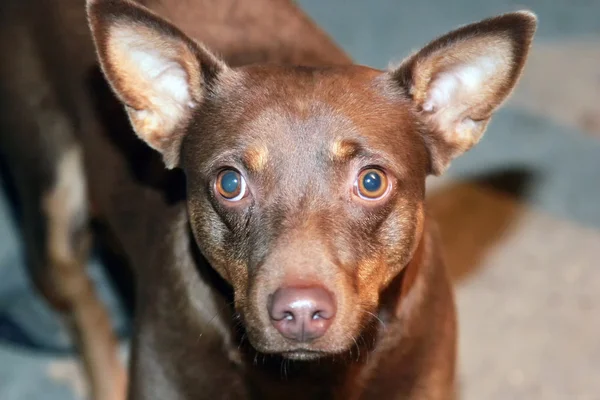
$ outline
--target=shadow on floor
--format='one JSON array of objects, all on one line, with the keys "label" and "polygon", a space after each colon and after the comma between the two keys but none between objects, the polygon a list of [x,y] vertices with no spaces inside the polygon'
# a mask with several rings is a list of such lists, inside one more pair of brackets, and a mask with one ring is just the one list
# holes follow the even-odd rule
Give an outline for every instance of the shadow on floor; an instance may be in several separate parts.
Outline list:
[{"label": "shadow on floor", "polygon": [[488,251],[499,241],[503,239],[522,215],[525,207],[517,200],[526,197],[528,188],[535,176],[527,171],[514,169],[501,171],[488,175],[476,177],[470,180],[453,183],[433,193],[428,199],[429,212],[439,226],[447,264],[451,275],[456,283],[476,273]]}]

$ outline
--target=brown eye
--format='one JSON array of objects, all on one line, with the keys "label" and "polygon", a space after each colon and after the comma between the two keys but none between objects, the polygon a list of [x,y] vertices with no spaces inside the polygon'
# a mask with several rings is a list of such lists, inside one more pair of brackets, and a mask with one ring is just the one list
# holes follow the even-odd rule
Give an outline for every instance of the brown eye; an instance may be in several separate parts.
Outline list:
[{"label": "brown eye", "polygon": [[215,187],[218,194],[225,199],[229,201],[238,201],[245,197],[247,190],[246,183],[243,177],[238,171],[231,169],[227,169],[220,172],[215,183]]},{"label": "brown eye", "polygon": [[376,200],[381,198],[387,193],[389,185],[388,179],[385,173],[381,170],[374,168],[369,168],[360,172],[357,178],[355,185],[357,193],[361,198],[368,200]]}]

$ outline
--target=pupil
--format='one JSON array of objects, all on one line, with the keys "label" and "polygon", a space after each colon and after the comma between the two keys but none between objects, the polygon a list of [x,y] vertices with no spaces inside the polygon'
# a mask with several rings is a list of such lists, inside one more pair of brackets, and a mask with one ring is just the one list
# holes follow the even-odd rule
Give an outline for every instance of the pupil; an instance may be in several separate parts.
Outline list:
[{"label": "pupil", "polygon": [[363,186],[366,190],[370,192],[374,192],[379,190],[381,186],[381,179],[380,175],[375,172],[371,172],[367,174],[366,174],[363,179]]},{"label": "pupil", "polygon": [[221,186],[223,190],[224,191],[228,193],[232,193],[236,192],[240,183],[239,180],[238,175],[236,172],[230,171],[225,173],[222,177],[221,182]]}]

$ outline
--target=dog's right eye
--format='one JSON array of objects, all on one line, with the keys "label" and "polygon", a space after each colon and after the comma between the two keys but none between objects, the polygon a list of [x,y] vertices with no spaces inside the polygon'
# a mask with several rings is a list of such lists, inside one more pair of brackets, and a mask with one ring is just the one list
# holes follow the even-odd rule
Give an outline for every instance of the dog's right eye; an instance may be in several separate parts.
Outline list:
[{"label": "dog's right eye", "polygon": [[247,193],[247,188],[245,180],[241,174],[237,171],[232,169],[227,169],[220,172],[215,183],[216,192],[223,198],[228,201],[238,201],[244,198]]}]

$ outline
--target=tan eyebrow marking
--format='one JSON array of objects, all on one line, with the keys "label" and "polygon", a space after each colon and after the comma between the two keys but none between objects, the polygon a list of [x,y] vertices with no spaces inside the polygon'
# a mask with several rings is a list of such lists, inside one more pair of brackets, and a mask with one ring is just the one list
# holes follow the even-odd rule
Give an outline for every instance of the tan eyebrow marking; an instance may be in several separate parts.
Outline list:
[{"label": "tan eyebrow marking", "polygon": [[344,162],[349,160],[358,153],[360,149],[360,145],[354,141],[350,140],[340,139],[336,139],[332,144],[330,150],[330,157],[332,161],[337,162]]},{"label": "tan eyebrow marking", "polygon": [[264,145],[260,145],[251,147],[244,152],[242,159],[245,164],[247,168],[253,172],[259,172],[266,166],[268,158],[268,149]]}]

